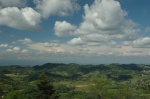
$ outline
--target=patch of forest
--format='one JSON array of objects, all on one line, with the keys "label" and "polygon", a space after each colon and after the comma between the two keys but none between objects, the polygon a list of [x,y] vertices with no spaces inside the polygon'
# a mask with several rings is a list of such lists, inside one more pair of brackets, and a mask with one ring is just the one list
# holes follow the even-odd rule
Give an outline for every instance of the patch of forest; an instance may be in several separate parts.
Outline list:
[{"label": "patch of forest", "polygon": [[105,65],[107,64],[91,65],[92,64],[86,65],[81,65],[73,63],[69,64],[55,63],[45,63],[47,64],[32,66],[28,66],[24,67],[16,65],[6,66],[0,66],[0,99],[150,99],[150,65],[138,64],[113,64]]}]

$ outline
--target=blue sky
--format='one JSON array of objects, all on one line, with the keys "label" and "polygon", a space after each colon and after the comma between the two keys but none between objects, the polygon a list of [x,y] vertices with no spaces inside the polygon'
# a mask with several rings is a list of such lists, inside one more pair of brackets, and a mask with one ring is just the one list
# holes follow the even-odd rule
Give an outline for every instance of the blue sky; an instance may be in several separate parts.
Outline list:
[{"label": "blue sky", "polygon": [[70,63],[88,64],[115,63],[135,63],[150,64],[150,19],[149,21],[150,13],[150,0],[0,0],[0,65],[9,65],[13,64],[24,65],[29,65],[42,64],[47,62]]}]

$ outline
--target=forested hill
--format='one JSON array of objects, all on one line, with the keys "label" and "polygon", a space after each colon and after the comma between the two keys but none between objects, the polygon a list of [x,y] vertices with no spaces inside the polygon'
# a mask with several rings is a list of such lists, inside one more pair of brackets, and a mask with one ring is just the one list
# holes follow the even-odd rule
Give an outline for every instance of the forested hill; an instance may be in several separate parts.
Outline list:
[{"label": "forested hill", "polygon": [[[77,68],[84,69],[82,70],[86,69],[84,70],[88,69],[91,70],[95,69],[106,70],[111,68],[114,66],[119,67],[117,68],[121,67],[122,69],[129,70],[140,70],[138,71],[145,69],[145,68],[141,66],[143,65],[133,64],[113,64],[107,65],[103,64],[95,65],[81,65],[73,63],[69,64],[57,63],[45,63],[47,64],[33,66],[34,69],[37,70],[49,69],[56,68],[60,66],[63,67],[64,65],[66,68],[70,68],[65,66],[69,66],[75,67],[74,66]],[[18,68],[19,68],[19,66],[15,66]],[[150,65],[145,65],[148,66]],[[110,67],[111,65],[112,67]]]},{"label": "forested hill", "polygon": [[[91,65],[92,64],[85,65],[81,65],[73,63],[69,64],[57,63],[45,63],[47,64],[32,66],[28,66],[24,67],[16,65],[6,66],[0,66],[0,99],[3,97],[6,99],[37,99],[38,95],[43,97],[48,95],[46,94],[41,94],[41,90],[38,88],[44,85],[40,85],[43,80],[41,81],[41,75],[45,75],[43,77],[47,77],[45,78],[49,80],[44,80],[45,82],[43,83],[51,83],[51,87],[44,87],[47,88],[53,88],[54,93],[50,93],[53,95],[47,94],[51,96],[48,97],[56,96],[55,97],[54,99],[88,99],[104,99],[104,97],[112,99],[150,99],[150,65],[138,64],[113,64],[105,65],[107,64]],[[120,93],[120,90],[124,90],[124,93]],[[93,93],[95,94],[93,97]]]}]

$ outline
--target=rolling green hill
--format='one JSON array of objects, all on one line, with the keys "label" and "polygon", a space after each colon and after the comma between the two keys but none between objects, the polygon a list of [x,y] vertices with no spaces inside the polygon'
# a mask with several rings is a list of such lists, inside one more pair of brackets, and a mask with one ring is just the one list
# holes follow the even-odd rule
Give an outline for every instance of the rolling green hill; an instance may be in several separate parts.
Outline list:
[{"label": "rolling green hill", "polygon": [[37,99],[37,95],[38,97],[40,91],[37,86],[40,82],[40,78],[41,74],[44,74],[45,76],[52,85],[54,87],[55,93],[53,93],[54,95],[58,97],[53,97],[53,99],[108,99],[150,99],[150,65],[136,64],[111,64],[107,65],[103,64],[95,65],[82,65],[71,63],[73,64],[46,63],[46,64],[39,66],[40,65],[23,67],[15,65],[9,66],[0,66],[0,97],[4,97],[4,99]]}]

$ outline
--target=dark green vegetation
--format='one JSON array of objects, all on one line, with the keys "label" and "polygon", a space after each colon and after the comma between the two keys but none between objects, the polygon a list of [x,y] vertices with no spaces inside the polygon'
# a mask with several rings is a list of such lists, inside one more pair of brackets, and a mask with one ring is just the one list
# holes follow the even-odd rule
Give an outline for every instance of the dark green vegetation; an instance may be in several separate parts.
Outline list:
[{"label": "dark green vegetation", "polygon": [[96,65],[89,65],[67,64],[56,64],[48,63],[41,66],[23,67],[14,65],[12,66],[0,66],[0,99],[150,99],[150,65],[123,64],[118,64],[102,65],[104,64]]}]

